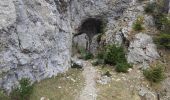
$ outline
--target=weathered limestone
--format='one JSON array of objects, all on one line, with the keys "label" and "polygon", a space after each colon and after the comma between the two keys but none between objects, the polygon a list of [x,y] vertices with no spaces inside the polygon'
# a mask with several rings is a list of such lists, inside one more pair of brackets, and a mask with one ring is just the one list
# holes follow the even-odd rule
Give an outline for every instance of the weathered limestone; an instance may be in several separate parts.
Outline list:
[{"label": "weathered limestone", "polygon": [[94,18],[98,17],[106,19],[109,23],[108,22],[107,28],[112,27],[112,23],[117,21],[113,18],[122,16],[123,12],[128,6],[129,0],[1,0],[0,5],[0,67],[0,87],[4,89],[9,92],[11,88],[18,84],[18,80],[24,77],[30,78],[32,82],[37,81],[57,75],[59,73],[66,71],[71,65],[71,55],[72,41],[73,33],[77,33],[77,28],[81,25],[82,21],[88,18]]},{"label": "weathered limestone", "polygon": [[135,39],[134,40],[130,42],[130,45],[128,49],[129,51],[128,56],[127,58],[129,63],[139,63],[139,62],[141,63],[147,61],[147,62],[151,62],[157,59],[158,57],[159,59],[159,54],[157,53],[155,44],[153,44],[152,38],[148,35],[146,34],[140,33],[135,35]]},{"label": "weathered limestone", "polygon": [[[137,16],[142,14],[141,12],[143,11],[142,6],[136,7],[136,2],[132,2],[132,0],[1,0],[0,5],[0,87],[4,89],[9,92],[14,86],[18,84],[18,80],[24,77],[30,78],[32,82],[39,81],[46,78],[49,78],[65,71],[71,66],[71,54],[73,35],[79,34],[78,33],[79,28],[84,20],[91,18],[105,20],[107,24],[105,25],[106,29],[106,32],[102,38],[102,43],[103,41],[107,44],[115,43],[120,45],[124,42],[124,38],[128,39],[131,29],[132,25]],[[130,42],[128,57],[129,61],[134,63],[138,62],[142,62],[143,60],[152,61],[158,57],[155,47],[149,35],[137,34],[135,40]],[[82,34],[77,37],[73,38],[79,43],[77,44],[86,47],[88,45],[84,42],[91,42],[90,50],[95,53],[97,49],[100,44],[97,40],[98,36],[96,35],[93,36],[91,41],[85,38],[87,36]],[[144,52],[143,45],[146,46],[146,52]],[[136,58],[137,55],[140,58]],[[140,51],[141,55],[140,53],[136,51]]]}]

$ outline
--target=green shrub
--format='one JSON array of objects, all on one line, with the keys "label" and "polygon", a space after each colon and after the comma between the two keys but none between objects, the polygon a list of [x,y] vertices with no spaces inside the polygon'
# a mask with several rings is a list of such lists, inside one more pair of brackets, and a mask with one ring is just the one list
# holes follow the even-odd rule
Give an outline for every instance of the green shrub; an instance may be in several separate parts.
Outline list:
[{"label": "green shrub", "polygon": [[157,6],[156,3],[150,3],[146,5],[144,9],[145,13],[150,13],[151,14],[155,12]]},{"label": "green shrub", "polygon": [[131,64],[125,63],[117,63],[116,68],[117,73],[118,72],[122,72],[126,73],[131,66],[129,65]]},{"label": "green shrub", "polygon": [[87,51],[86,53],[85,53],[83,58],[86,60],[93,59],[94,55],[93,57],[93,54]]},{"label": "green shrub", "polygon": [[155,24],[157,29],[161,31],[167,32],[168,30],[169,32],[170,26],[170,22],[167,16],[168,15],[166,15],[161,12],[157,13],[156,13],[153,15]]},{"label": "green shrub", "polygon": [[161,33],[154,39],[155,43],[159,46],[157,47],[168,49],[170,49],[170,34],[162,33]]},{"label": "green shrub", "polygon": [[164,81],[165,75],[163,69],[163,67],[159,65],[156,65],[155,67],[144,70],[144,72],[143,73],[146,78],[151,82],[158,83],[162,81],[163,79]]},{"label": "green shrub", "polygon": [[29,98],[32,92],[33,88],[33,86],[31,84],[30,80],[26,78],[24,78],[19,81],[20,87],[17,88],[12,91],[11,95],[11,99],[14,100],[29,100]]},{"label": "green shrub", "polygon": [[135,23],[134,24],[133,28],[135,31],[139,31],[143,29],[142,25],[140,24],[142,23],[137,22]]},{"label": "green shrub", "polygon": [[133,29],[136,31],[140,31],[144,29],[142,25],[142,22],[141,22],[137,20],[134,24],[133,22]]},{"label": "green shrub", "polygon": [[132,67],[129,63],[128,65],[125,55],[125,53],[123,47],[118,47],[115,45],[110,45],[106,46],[104,50],[102,50],[99,54],[98,52],[97,58],[99,59],[103,59],[104,63],[105,64],[116,65],[116,71],[119,72],[127,72],[128,69]]},{"label": "green shrub", "polygon": [[106,64],[115,65],[120,62],[126,62],[125,54],[123,48],[124,47],[116,47],[116,45],[111,45],[107,46],[105,51],[104,58],[104,63]]},{"label": "green shrub", "polygon": [[160,17],[162,28],[161,26],[161,31],[165,33],[169,32],[170,28],[170,19],[167,15],[163,14],[161,18]]}]

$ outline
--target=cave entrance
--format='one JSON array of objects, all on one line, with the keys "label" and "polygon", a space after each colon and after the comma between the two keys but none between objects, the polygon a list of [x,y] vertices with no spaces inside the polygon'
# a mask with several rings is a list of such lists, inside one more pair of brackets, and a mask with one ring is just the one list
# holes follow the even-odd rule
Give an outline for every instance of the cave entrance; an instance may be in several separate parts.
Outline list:
[{"label": "cave entrance", "polygon": [[84,21],[83,22],[80,28],[79,33],[80,34],[84,33],[88,35],[87,36],[90,38],[94,38],[92,37],[97,34],[102,33],[103,29],[102,31],[103,25],[103,21],[99,19],[91,18],[89,18]]},{"label": "cave entrance", "polygon": [[103,26],[104,28],[103,20],[101,19],[93,18],[89,18],[85,20],[84,20],[80,26],[78,30],[77,34],[74,35],[74,41],[73,41],[75,45],[81,46],[82,47],[91,52],[91,47],[92,49],[91,45],[92,41],[93,41],[93,37],[96,35],[103,33]]}]

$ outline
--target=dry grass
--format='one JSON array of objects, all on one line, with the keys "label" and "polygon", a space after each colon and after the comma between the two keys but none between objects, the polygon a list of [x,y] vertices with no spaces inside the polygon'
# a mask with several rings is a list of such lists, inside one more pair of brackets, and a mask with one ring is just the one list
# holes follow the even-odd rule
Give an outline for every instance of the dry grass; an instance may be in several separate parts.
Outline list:
[{"label": "dry grass", "polygon": [[[99,84],[97,84],[98,91],[98,95],[97,100],[141,100],[140,96],[138,96],[138,93],[136,89],[135,88],[139,83],[140,85],[140,79],[136,78],[137,77],[140,75],[137,71],[134,70],[133,72],[129,73],[119,73],[115,72],[112,68],[108,67],[103,68],[105,69],[100,68],[98,69],[100,73],[103,73],[107,71],[111,71],[110,72],[112,75],[112,81],[109,83],[105,85]],[[130,89],[130,86],[134,86],[132,87]]]},{"label": "dry grass", "polygon": [[81,90],[82,86],[83,88],[84,79],[82,75],[82,71],[78,69],[70,69],[67,73],[58,75],[59,76],[50,79],[46,79],[46,80],[39,82],[41,83],[36,83],[34,86],[33,92],[31,96],[30,100],[40,100],[41,97],[43,97],[47,98],[51,100],[75,100],[75,98]]}]

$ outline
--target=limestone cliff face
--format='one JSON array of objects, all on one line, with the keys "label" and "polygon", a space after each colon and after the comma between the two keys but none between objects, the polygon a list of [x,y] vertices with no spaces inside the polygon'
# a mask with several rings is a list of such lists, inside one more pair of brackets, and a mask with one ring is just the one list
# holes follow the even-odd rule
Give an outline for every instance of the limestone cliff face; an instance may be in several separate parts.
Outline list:
[{"label": "limestone cliff face", "polygon": [[83,20],[87,18],[94,18],[98,17],[102,18],[107,19],[108,23],[107,26],[110,30],[114,28],[114,23],[117,23],[116,18],[120,18],[125,10],[129,5],[130,0],[1,0],[0,5],[0,87],[6,89],[4,90],[10,91],[12,87],[18,84],[18,80],[23,77],[30,78],[33,82],[37,81],[57,75],[59,73],[66,71],[70,66],[71,53],[72,43],[72,39],[73,33],[77,33],[77,30]]},{"label": "limestone cliff face", "polygon": [[[71,31],[71,27],[70,23],[71,15],[69,11],[64,12],[61,15],[61,8],[56,8],[61,5],[56,3],[61,1],[39,0],[2,0],[0,4],[1,19],[0,28],[0,43],[1,47],[0,54],[0,66],[1,70],[0,72],[1,76],[0,81],[1,87],[5,88],[8,91],[10,91],[12,86],[16,85],[18,80],[22,78],[22,77],[26,77],[31,79],[32,81],[41,80],[45,78],[50,77],[57,74],[57,73],[65,71],[70,65],[70,60],[71,38],[72,36]],[[70,2],[63,2],[67,4]]]},{"label": "limestone cliff face", "polygon": [[[100,20],[104,20],[106,23],[105,25],[106,29],[104,34],[101,41],[107,44],[115,43],[119,45],[125,44],[128,39],[129,44],[127,47],[128,49],[127,58],[130,63],[142,63],[145,61],[149,62],[154,60],[158,58],[159,56],[154,45],[151,37],[146,34],[153,32],[148,30],[155,25],[152,21],[152,17],[144,14],[143,8],[145,4],[137,1],[139,0],[1,0],[0,5],[0,87],[7,91],[11,91],[12,87],[18,84],[18,80],[24,77],[29,78],[33,81],[31,82],[39,81],[46,78],[49,78],[65,71],[69,68],[71,64],[72,44],[73,36],[74,36],[80,33],[81,25],[86,19],[91,18]],[[133,36],[131,33],[132,29],[132,25],[136,18],[141,15],[144,16],[144,23],[148,31],[146,31]],[[93,52],[95,52],[98,44],[96,44],[97,36],[93,37],[91,43],[92,43],[91,47]],[[87,35],[80,34],[81,37],[76,38],[78,42],[84,42],[81,40],[88,41],[84,39],[81,39]],[[135,39],[129,39],[132,35]],[[86,45],[85,42],[81,44]],[[155,0],[149,0],[152,2]],[[143,2],[149,2],[148,0]]]}]

